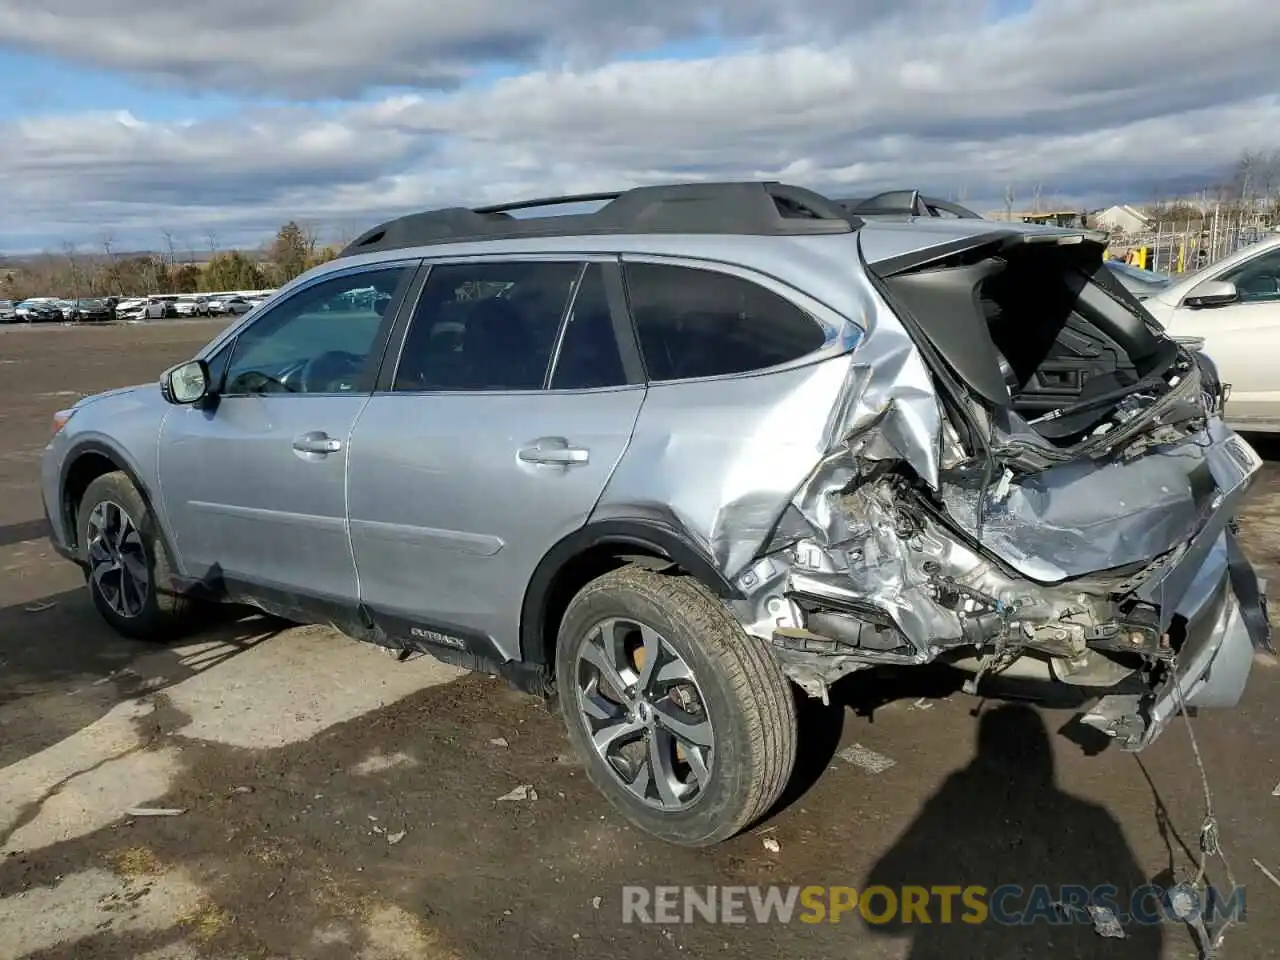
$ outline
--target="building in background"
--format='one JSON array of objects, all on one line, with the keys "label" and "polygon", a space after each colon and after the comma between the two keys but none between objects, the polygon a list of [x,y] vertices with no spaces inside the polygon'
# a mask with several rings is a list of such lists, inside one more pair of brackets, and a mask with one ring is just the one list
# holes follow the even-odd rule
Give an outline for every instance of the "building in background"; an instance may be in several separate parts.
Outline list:
[{"label": "building in background", "polygon": [[1130,205],[1118,204],[1097,212],[1091,215],[1091,219],[1097,227],[1127,235],[1140,233],[1152,229],[1154,225],[1153,219],[1142,211]]}]

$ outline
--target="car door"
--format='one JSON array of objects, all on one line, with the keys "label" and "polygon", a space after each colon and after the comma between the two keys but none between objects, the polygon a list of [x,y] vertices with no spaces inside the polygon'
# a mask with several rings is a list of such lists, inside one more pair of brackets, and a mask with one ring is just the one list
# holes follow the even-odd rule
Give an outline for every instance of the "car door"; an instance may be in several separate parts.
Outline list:
[{"label": "car door", "polygon": [[1274,246],[1205,279],[1235,283],[1238,301],[1218,306],[1196,308],[1186,305],[1184,296],[1170,323],[1170,332],[1179,336],[1204,337],[1204,349],[1217,365],[1223,380],[1232,386],[1226,409],[1227,420],[1239,429],[1280,430],[1280,246]]},{"label": "car door", "polygon": [[406,330],[397,363],[388,367],[353,431],[349,473],[349,524],[364,604],[388,633],[504,659],[517,657],[520,608],[532,572],[551,547],[584,524],[628,444],[645,395],[638,355],[623,306],[616,260],[602,259],[492,259],[434,264]]},{"label": "car door", "polygon": [[293,611],[303,618],[317,618],[340,606],[354,608],[357,599],[356,574],[346,529],[345,474],[350,430],[370,394],[399,302],[417,265],[405,262],[344,271],[306,284],[252,321],[207,360],[216,393],[210,402],[171,411],[162,428],[159,457],[161,492],[184,570],[190,576],[221,580],[232,594],[270,602],[276,609]]}]

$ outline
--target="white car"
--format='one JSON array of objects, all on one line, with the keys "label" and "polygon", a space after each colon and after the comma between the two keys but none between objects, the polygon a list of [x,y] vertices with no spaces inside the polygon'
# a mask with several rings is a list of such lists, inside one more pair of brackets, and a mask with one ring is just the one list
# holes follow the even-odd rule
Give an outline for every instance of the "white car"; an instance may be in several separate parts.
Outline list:
[{"label": "white car", "polygon": [[209,315],[209,300],[203,296],[181,296],[173,303],[178,317],[184,317],[205,316]]},{"label": "white car", "polygon": [[116,318],[122,320],[141,319],[147,302],[144,298],[128,298],[118,302],[116,306]]},{"label": "white car", "polygon": [[1175,279],[1142,302],[1173,337],[1203,339],[1203,350],[1217,365],[1223,382],[1231,386],[1224,417],[1233,428],[1246,431],[1280,432],[1280,235],[1244,248],[1184,279]]},{"label": "white car", "polygon": [[243,297],[235,296],[227,296],[210,300],[208,306],[211,315],[240,315],[248,312],[255,305]]},{"label": "white car", "polygon": [[148,297],[125,301],[117,306],[117,317],[123,319],[149,320],[156,319],[162,319],[173,315],[173,307],[172,298]]}]

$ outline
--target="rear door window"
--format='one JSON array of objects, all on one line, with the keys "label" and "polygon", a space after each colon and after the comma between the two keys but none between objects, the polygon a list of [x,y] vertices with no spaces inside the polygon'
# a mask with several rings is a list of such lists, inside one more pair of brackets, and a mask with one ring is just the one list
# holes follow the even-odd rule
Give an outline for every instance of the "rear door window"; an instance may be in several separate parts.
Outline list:
[{"label": "rear door window", "polygon": [[570,310],[551,381],[551,388],[555,390],[604,388],[625,385],[627,378],[614,329],[604,281],[604,266],[598,262],[587,266]]},{"label": "rear door window", "polygon": [[826,340],[823,328],[803,310],[764,287],[742,278],[706,270],[665,264],[629,263],[624,267],[628,296],[648,374],[651,381],[667,381],[739,374],[766,369],[801,358],[821,348]]},{"label": "rear door window", "polygon": [[582,271],[581,262],[499,261],[433,265],[409,326],[395,378],[395,391],[523,391],[543,389],[567,304]]}]

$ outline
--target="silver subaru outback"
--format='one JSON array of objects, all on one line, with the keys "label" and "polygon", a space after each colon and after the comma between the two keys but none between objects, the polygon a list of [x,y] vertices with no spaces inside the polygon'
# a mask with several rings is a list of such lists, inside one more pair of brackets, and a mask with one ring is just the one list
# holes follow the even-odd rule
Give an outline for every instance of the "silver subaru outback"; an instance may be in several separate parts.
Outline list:
[{"label": "silver subaru outback", "polygon": [[43,464],[43,490],[55,548],[84,568],[95,605],[116,629],[139,638],[171,637],[207,599],[245,602],[288,619],[331,624],[354,638],[492,673],[560,702],[570,737],[595,783],[631,822],[671,842],[701,846],[727,838],[765,814],[787,784],[797,750],[796,695],[823,698],[842,677],[871,666],[948,662],[970,673],[969,689],[998,674],[1076,686],[1096,695],[1083,719],[1132,751],[1146,747],[1181,708],[1234,706],[1258,648],[1271,648],[1262,585],[1238,546],[1233,520],[1261,462],[1221,420],[1224,390],[1209,359],[1171,340],[1103,266],[1100,240],[1086,233],[950,216],[861,217],[818,193],[777,183],[706,183],[570,198],[604,204],[592,213],[531,216],[552,201],[417,213],[376,226],[332,261],[293,281],[155,384],[107,392],[59,413]]}]

